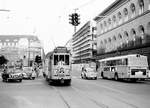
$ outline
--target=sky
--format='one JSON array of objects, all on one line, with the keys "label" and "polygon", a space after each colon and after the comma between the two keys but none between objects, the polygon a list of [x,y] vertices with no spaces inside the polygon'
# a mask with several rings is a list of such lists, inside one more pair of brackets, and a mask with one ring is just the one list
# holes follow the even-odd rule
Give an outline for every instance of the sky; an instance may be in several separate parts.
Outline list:
[{"label": "sky", "polygon": [[81,24],[77,27],[77,31],[78,30],[88,21],[94,18],[95,17],[107,7],[116,0],[0,0],[0,9],[7,9],[11,11],[7,12],[0,12],[0,35],[4,35],[2,34],[9,35],[36,35],[42,42],[44,49],[45,53],[49,52],[49,51],[53,50],[54,47],[58,46],[62,46],[66,44],[69,39],[71,39],[71,38],[74,33],[74,28],[73,26],[69,24],[69,14],[73,13],[76,8],[76,12],[80,14],[80,19]]}]

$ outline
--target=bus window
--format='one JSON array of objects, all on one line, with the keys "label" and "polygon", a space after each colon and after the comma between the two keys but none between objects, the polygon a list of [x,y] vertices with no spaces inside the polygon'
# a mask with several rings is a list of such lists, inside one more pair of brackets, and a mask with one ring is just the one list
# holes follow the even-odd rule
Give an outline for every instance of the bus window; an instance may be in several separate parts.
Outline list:
[{"label": "bus window", "polygon": [[58,55],[54,55],[54,65],[57,65],[58,61]]},{"label": "bus window", "polygon": [[69,65],[69,55],[65,55],[65,61],[66,65]]},{"label": "bus window", "polygon": [[116,65],[122,65],[122,59],[118,59],[120,60],[116,60]]},{"label": "bus window", "polygon": [[123,65],[128,65],[128,59],[126,58],[122,60],[124,61],[123,62],[122,61]]},{"label": "bus window", "polygon": [[104,70],[105,71],[110,71],[110,68],[109,67],[105,67]]}]

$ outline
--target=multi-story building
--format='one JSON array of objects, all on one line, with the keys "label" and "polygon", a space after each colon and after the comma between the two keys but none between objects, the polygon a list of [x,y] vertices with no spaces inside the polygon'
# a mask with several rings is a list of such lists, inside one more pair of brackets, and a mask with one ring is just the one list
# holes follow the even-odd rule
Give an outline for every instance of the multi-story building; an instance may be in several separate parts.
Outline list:
[{"label": "multi-story building", "polygon": [[148,56],[148,60],[150,65],[150,0],[117,0],[113,3],[97,16],[93,19],[96,21],[97,31],[97,59],[99,59],[112,56],[129,54],[131,53],[135,53],[142,54]]},{"label": "multi-story building", "polygon": [[95,44],[93,44],[93,40],[95,39],[94,30],[93,32],[94,28],[93,30],[94,27],[91,25],[94,25],[89,21],[81,27],[73,36],[72,41],[72,50],[73,48],[72,55],[73,58],[72,59],[74,63],[78,63],[85,62],[92,60],[93,60],[93,52],[96,50],[93,48],[97,48],[95,46]]},{"label": "multi-story building", "polygon": [[[36,55],[41,55],[41,49],[43,49],[39,40],[37,37],[38,36],[24,35],[0,35],[0,55],[3,55],[11,62],[17,61],[21,59],[25,59],[26,57],[27,62],[31,61],[31,60],[33,61]],[[28,66],[28,63],[27,64]]]}]

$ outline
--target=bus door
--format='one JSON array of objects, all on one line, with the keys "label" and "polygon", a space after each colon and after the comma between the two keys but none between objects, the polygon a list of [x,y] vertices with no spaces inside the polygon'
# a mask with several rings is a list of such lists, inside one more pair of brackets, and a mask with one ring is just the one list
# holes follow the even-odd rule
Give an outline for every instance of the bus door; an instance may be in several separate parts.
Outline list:
[{"label": "bus door", "polygon": [[109,66],[105,66],[104,69],[103,73],[104,77],[110,78],[110,67]]},{"label": "bus door", "polygon": [[110,69],[110,78],[114,78],[114,75],[116,71],[116,67],[115,66],[111,66]]}]

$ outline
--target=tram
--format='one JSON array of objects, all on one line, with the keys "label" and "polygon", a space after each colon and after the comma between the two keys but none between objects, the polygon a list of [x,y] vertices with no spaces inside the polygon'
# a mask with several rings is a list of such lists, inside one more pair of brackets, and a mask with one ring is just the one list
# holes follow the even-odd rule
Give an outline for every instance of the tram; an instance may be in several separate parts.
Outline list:
[{"label": "tram", "polygon": [[53,51],[48,53],[46,56],[44,66],[44,75],[46,79],[49,83],[55,82],[64,83],[70,85],[71,83],[71,68],[70,53],[67,49],[66,47],[60,46],[58,47],[56,47]]}]

